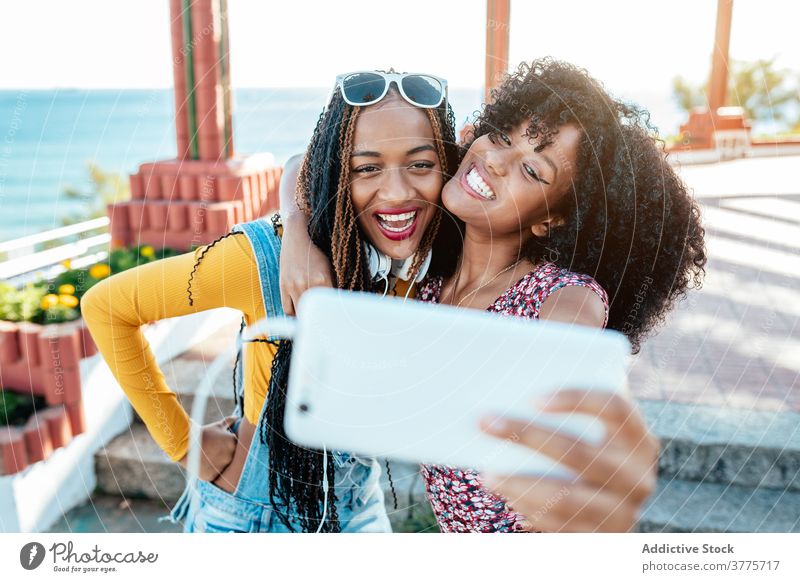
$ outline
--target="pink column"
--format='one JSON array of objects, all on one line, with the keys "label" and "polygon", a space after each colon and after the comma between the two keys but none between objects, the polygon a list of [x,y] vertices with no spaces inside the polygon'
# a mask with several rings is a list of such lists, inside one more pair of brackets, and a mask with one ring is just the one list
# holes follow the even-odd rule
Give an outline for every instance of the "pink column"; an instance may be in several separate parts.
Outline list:
[{"label": "pink column", "polygon": [[709,85],[709,104],[712,115],[716,115],[718,107],[722,107],[726,104],[728,89],[729,51],[731,29],[733,0],[718,0],[718,5],[714,46],[712,56],[712,67]]},{"label": "pink column", "polygon": [[205,160],[226,159],[226,154],[224,146],[225,120],[223,100],[222,81],[220,72],[222,55],[220,49],[221,24],[219,0],[195,0],[193,4],[192,19],[192,40],[194,48],[193,56],[195,81],[196,113],[200,159]]},{"label": "pink column", "polygon": [[507,71],[509,54],[510,0],[487,0],[486,37],[485,76],[485,89],[484,102],[490,102],[491,90],[499,85],[503,74]]}]

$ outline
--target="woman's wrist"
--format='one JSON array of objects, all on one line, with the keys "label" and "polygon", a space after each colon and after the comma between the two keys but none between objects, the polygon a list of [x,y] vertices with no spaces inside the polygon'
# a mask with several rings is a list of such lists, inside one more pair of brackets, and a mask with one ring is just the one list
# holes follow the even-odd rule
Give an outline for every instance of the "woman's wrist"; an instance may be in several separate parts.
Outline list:
[{"label": "woman's wrist", "polygon": [[196,422],[191,416],[187,416],[188,423],[186,436],[187,443],[187,447],[186,451],[182,457],[176,462],[184,468],[188,470],[188,463],[189,455],[191,448],[192,428],[197,425],[200,429],[200,441],[202,441],[202,435],[203,427]]}]

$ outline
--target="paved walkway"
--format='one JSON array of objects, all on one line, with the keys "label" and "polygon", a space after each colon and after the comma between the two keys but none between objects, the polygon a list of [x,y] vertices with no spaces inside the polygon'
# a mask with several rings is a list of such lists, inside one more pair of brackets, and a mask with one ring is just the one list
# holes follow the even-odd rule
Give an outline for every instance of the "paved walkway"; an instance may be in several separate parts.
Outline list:
[{"label": "paved walkway", "polygon": [[689,166],[680,172],[701,202],[710,258],[706,280],[702,290],[689,293],[687,298],[668,319],[667,325],[654,337],[646,341],[631,370],[631,388],[636,396],[643,399],[769,410],[800,410],[800,210],[800,181],[796,172],[800,156],[779,158],[740,160],[705,166]]}]

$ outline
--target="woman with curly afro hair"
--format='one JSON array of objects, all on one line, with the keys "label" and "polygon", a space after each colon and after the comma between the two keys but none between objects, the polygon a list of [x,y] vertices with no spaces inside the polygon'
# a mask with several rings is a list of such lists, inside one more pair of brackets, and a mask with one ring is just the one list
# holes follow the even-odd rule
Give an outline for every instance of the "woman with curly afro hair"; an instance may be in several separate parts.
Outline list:
[{"label": "woman with curly afro hair", "polygon": [[[462,254],[454,272],[430,278],[418,296],[423,300],[476,308],[532,319],[550,319],[618,330],[627,336],[634,352],[688,288],[701,285],[706,257],[698,206],[669,164],[643,109],[612,98],[586,71],[556,60],[544,59],[522,65],[499,86],[477,120],[460,168],[443,189],[443,205],[465,224]],[[545,407],[550,411],[596,414],[609,428],[610,439],[597,448],[531,424],[500,418],[483,425],[490,434],[515,440],[558,459],[581,476],[575,483],[553,479],[492,478],[498,497],[484,488],[479,476],[468,470],[431,466],[423,467],[428,492],[441,528],[446,531],[519,531],[533,528],[546,531],[626,531],[634,525],[637,511],[654,487],[658,447],[631,406],[620,397],[565,390],[554,395]]]},{"label": "woman with curly afro hair", "polygon": [[580,132],[574,164],[577,169],[557,201],[550,200],[545,229],[528,238],[521,253],[533,262],[547,260],[561,267],[592,276],[610,296],[609,328],[625,333],[637,353],[642,339],[661,322],[674,303],[691,286],[700,286],[706,260],[699,208],[666,159],[655,137],[657,131],[649,124],[649,113],[640,107],[611,98],[598,81],[571,64],[543,58],[530,64],[524,63],[493,93],[493,100],[476,120],[470,146],[521,130],[534,149],[533,157],[539,157],[563,127]]},{"label": "woman with curly afro hair", "polygon": [[[523,64],[496,89],[476,121],[457,173],[444,186],[441,201],[460,227],[461,237],[444,258],[441,246],[416,299],[532,319],[546,319],[620,330],[629,340],[634,352],[688,288],[701,284],[706,258],[698,206],[667,161],[645,110],[613,98],[587,72],[567,63],[547,58]],[[427,465],[422,471],[436,518],[442,531],[628,531],[634,526],[638,511],[655,486],[658,443],[629,399],[577,390],[561,390],[543,406],[549,412],[577,412],[596,416],[607,425],[609,438],[596,447],[534,424],[507,419],[487,419],[483,429],[495,436],[512,440],[556,459],[580,476],[573,481],[540,478],[480,476],[472,470]],[[313,255],[295,270],[320,274],[329,268],[323,260],[313,268]],[[324,276],[316,278],[314,285],[325,284]]]}]

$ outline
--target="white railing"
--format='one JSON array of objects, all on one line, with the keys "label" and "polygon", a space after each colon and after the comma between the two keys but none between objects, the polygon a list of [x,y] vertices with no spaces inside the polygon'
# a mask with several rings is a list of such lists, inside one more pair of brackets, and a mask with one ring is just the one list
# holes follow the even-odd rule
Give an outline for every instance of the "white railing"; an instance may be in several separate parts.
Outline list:
[{"label": "white railing", "polygon": [[[78,268],[106,258],[111,237],[107,230],[110,221],[106,216],[95,219],[0,243],[0,280],[7,281],[20,285],[34,279],[53,277],[65,268],[60,264],[66,260],[70,260],[73,266]],[[89,236],[86,234],[101,230],[107,231]]]}]

